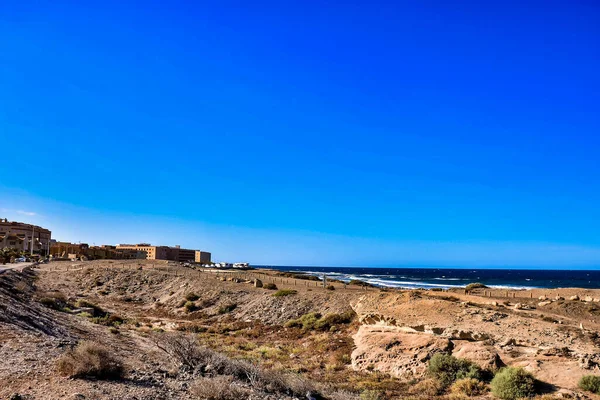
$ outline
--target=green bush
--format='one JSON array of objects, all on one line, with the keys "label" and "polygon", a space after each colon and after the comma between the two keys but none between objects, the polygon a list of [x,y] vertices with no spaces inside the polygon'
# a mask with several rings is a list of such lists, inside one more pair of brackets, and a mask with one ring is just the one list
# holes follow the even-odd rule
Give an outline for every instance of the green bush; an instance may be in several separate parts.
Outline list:
[{"label": "green bush", "polygon": [[90,321],[96,324],[115,327],[122,325],[124,323],[124,319],[118,315],[116,314],[107,314],[101,317],[96,317],[90,318]]},{"label": "green bush", "polygon": [[285,325],[287,327],[297,327],[301,328],[305,330],[310,330],[314,329],[316,322],[321,318],[321,314],[312,312],[314,313],[309,313],[302,316],[300,318],[288,321]]},{"label": "green bush", "polygon": [[350,311],[340,314],[334,314],[336,313],[329,314],[321,318],[315,323],[314,328],[318,330],[324,330],[322,331],[328,330],[332,327],[337,325],[346,324],[350,323],[356,315],[354,311]]},{"label": "green bush", "polygon": [[227,304],[220,307],[218,311],[220,315],[221,314],[225,314],[230,312],[237,308],[237,304],[233,303],[229,304]]},{"label": "green bush", "polygon": [[189,313],[197,310],[196,304],[192,301],[187,301],[184,305],[185,311]]},{"label": "green bush", "polygon": [[322,281],[319,277],[303,273],[285,272],[281,272],[283,273],[278,273],[277,276],[281,276],[296,279],[303,280],[318,281]]},{"label": "green bush", "polygon": [[464,288],[468,291],[474,290],[475,289],[484,288],[488,288],[487,286],[481,283],[470,283]]},{"label": "green bush", "polygon": [[273,294],[273,296],[278,297],[282,297],[296,294],[297,292],[296,290],[290,289],[281,289],[279,290]]},{"label": "green bush", "polygon": [[335,290],[335,286],[331,285],[328,285],[326,288],[326,289],[331,291]]},{"label": "green bush", "polygon": [[428,372],[431,376],[439,381],[444,388],[448,387],[457,380],[465,378],[472,378],[478,380],[482,380],[483,372],[479,366],[467,360],[454,357],[450,355],[437,353],[430,359],[428,367]]},{"label": "green bush", "polygon": [[40,303],[46,307],[56,310],[60,310],[64,307],[64,303],[61,302],[55,298],[48,297],[44,297],[39,300]]},{"label": "green bush", "polygon": [[273,283],[265,283],[263,286],[264,289],[273,290],[277,290],[277,286]]},{"label": "green bush", "polygon": [[531,397],[535,394],[535,379],[533,375],[521,368],[508,367],[500,370],[495,376],[491,382],[491,386],[492,392],[495,396],[505,400],[512,400]]},{"label": "green bush", "polygon": [[285,327],[297,327],[306,330],[319,330],[324,331],[331,330],[335,330],[336,326],[350,323],[356,315],[353,310],[339,314],[332,313],[322,317],[321,314],[315,312],[306,314],[297,319],[290,320],[285,325]]},{"label": "green bush", "polygon": [[193,302],[199,299],[199,296],[196,294],[192,292],[185,295],[185,300]]},{"label": "green bush", "polygon": [[593,393],[600,394],[600,376],[588,375],[582,377],[579,381],[578,385],[581,389],[592,392]]},{"label": "green bush", "polygon": [[347,283],[350,285],[354,285],[366,287],[375,287],[375,286],[366,282],[359,280],[351,280]]},{"label": "green bush", "polygon": [[94,317],[104,317],[107,313],[100,307],[92,303],[85,300],[78,300],[74,305],[78,308],[90,308],[92,309],[92,313]]}]

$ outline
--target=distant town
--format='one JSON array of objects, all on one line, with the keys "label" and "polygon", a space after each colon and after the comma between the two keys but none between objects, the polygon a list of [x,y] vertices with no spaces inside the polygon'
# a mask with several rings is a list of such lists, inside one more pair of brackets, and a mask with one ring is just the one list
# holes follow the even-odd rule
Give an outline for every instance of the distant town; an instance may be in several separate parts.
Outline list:
[{"label": "distant town", "polygon": [[49,229],[35,225],[21,222],[9,221],[5,218],[0,220],[0,250],[7,255],[3,257],[4,262],[10,262],[21,261],[26,258],[30,260],[48,259],[53,260],[79,260],[83,261],[104,259],[127,260],[136,259],[173,261],[187,263],[194,263],[212,267],[231,268],[248,267],[248,263],[213,263],[210,252],[197,249],[186,249],[179,246],[153,245],[146,243],[91,246],[86,243],[74,243],[59,241],[52,239],[52,233]]}]

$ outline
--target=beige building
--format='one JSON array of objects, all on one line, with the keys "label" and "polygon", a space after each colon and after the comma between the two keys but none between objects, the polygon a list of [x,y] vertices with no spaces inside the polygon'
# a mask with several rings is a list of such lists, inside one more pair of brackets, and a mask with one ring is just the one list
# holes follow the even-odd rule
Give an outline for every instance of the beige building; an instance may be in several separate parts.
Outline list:
[{"label": "beige building", "polygon": [[142,259],[155,260],[167,260],[168,248],[167,246],[153,246],[149,244],[145,243],[139,244],[120,244],[116,246],[117,249],[128,250],[137,250],[138,254],[138,258]]},{"label": "beige building", "polygon": [[117,249],[116,246],[107,245],[97,246],[90,246],[85,243],[55,242],[53,240],[50,247],[50,255],[55,258],[62,259],[71,258],[96,260],[99,259],[132,259],[145,258],[147,253],[136,250],[130,249]]},{"label": "beige building", "polygon": [[[155,246],[145,243],[139,244],[119,244],[116,249],[121,249],[138,250],[140,258],[144,258],[150,260],[168,260],[184,262],[194,262],[198,257],[199,250],[184,249],[179,246],[170,247],[168,246]],[[204,254],[204,259],[209,258],[206,262],[210,262],[210,253],[204,252],[199,252]]]},{"label": "beige building", "polygon": [[14,248],[24,251],[37,253],[44,255],[48,254],[51,238],[51,231],[42,227],[34,225],[18,222],[12,222],[5,219],[0,219],[0,249],[5,247]]},{"label": "beige building", "polygon": [[211,253],[209,252],[201,251],[197,250],[196,252],[195,250],[195,262],[198,263],[211,263]]}]

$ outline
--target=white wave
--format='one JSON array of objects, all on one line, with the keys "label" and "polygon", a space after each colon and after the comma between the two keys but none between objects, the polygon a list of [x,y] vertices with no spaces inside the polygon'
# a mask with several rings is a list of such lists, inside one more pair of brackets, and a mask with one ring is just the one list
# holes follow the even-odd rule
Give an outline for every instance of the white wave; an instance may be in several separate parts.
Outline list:
[{"label": "white wave", "polygon": [[[358,274],[335,272],[326,272],[318,271],[304,270],[302,271],[289,271],[293,272],[316,276],[320,278],[324,275],[346,282],[353,280],[360,280],[378,287],[401,288],[413,289],[420,288],[428,289],[429,288],[440,288],[445,289],[460,288],[464,288],[465,285],[456,284],[430,283],[422,281],[418,278],[405,276],[394,276],[370,274]],[[524,290],[535,289],[538,287],[532,286],[510,285],[488,285],[490,288],[510,290]],[[468,279],[454,278],[432,278],[432,280],[440,281],[465,281]],[[403,279],[405,280],[398,280],[398,278]]]},{"label": "white wave", "polygon": [[540,287],[532,286],[528,286],[508,285],[488,285],[489,288],[498,289],[518,290],[526,290],[537,289]]}]

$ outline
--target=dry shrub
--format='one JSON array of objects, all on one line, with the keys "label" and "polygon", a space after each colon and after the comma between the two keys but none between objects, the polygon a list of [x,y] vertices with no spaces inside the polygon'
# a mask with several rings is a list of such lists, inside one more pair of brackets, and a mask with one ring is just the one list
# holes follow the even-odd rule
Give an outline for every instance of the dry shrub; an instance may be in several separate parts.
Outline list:
[{"label": "dry shrub", "polygon": [[364,390],[360,395],[360,400],[383,400],[383,398],[379,391],[373,390]]},{"label": "dry shrub", "polygon": [[248,396],[248,391],[238,385],[234,384],[231,378],[220,376],[222,377],[210,378],[200,378],[194,382],[190,389],[191,394],[196,398],[204,400],[237,400],[245,398]]},{"label": "dry shrub", "polygon": [[328,399],[333,400],[358,400],[360,399],[359,395],[356,394],[348,391],[342,390],[334,392],[329,395],[328,394]]},{"label": "dry shrub", "polygon": [[90,342],[82,342],[72,350],[67,351],[58,361],[58,369],[61,374],[74,378],[86,378],[91,377],[101,379],[118,379],[123,377],[125,372],[123,364],[117,357],[106,348],[98,343]]},{"label": "dry shrub", "polygon": [[185,296],[185,300],[193,302],[199,299],[199,296],[196,294],[192,292],[193,293],[187,293]]},{"label": "dry shrub", "polygon": [[298,395],[304,395],[310,391],[314,391],[313,385],[299,376],[271,370],[265,370],[247,361],[232,359],[213,350],[200,346],[196,338],[192,336],[179,333],[171,333],[155,336],[155,342],[159,349],[163,350],[180,368],[191,372],[214,376],[226,376],[248,384],[253,388],[264,392],[275,393],[292,393]]},{"label": "dry shrub", "polygon": [[93,323],[106,326],[117,327],[123,324],[125,321],[122,317],[116,314],[114,314],[106,313],[104,316],[100,317],[95,317],[90,319]]},{"label": "dry shrub", "polygon": [[92,309],[93,317],[103,317],[107,315],[107,312],[105,311],[100,307],[96,305],[95,304],[85,300],[78,300],[74,305],[78,308],[90,308]]},{"label": "dry shrub", "polygon": [[38,300],[43,305],[49,308],[56,310],[61,310],[67,306],[67,301],[66,297],[63,293],[56,291],[52,291],[44,294],[45,295]]},{"label": "dry shrub", "polygon": [[230,304],[221,305],[223,306],[219,307],[218,312],[220,314],[226,314],[231,312],[237,308],[237,304],[235,303],[228,303]]},{"label": "dry shrub", "polygon": [[299,375],[292,373],[285,373],[277,372],[281,377],[284,386],[287,392],[294,394],[298,396],[303,396],[309,393],[316,393],[317,389],[314,384],[310,381],[305,379]]},{"label": "dry shrub", "polygon": [[26,292],[30,290],[31,288],[31,286],[25,281],[21,280],[14,285],[14,289],[19,292]]},{"label": "dry shrub", "polygon": [[443,392],[444,388],[442,384],[438,380],[434,379],[426,379],[417,383],[410,388],[410,393],[415,395],[424,396],[428,398],[434,397],[438,395]]},{"label": "dry shrub", "polygon": [[314,312],[305,314],[299,318],[288,321],[285,325],[285,327],[298,327],[307,330],[319,330],[323,331],[335,329],[337,326],[350,323],[357,314],[353,311],[349,311],[339,314],[332,313],[322,317],[321,314]]},{"label": "dry shrub", "polygon": [[217,300],[213,298],[209,299],[204,299],[199,302],[199,304],[197,304],[198,308],[202,308],[201,309],[213,306],[216,302]]},{"label": "dry shrub", "polygon": [[205,349],[199,346],[196,338],[191,335],[172,333],[174,334],[160,335],[156,335],[154,338],[155,343],[159,349],[166,353],[170,360],[180,368],[187,371],[193,371],[198,367],[200,363],[206,359],[204,352]]},{"label": "dry shrub", "polygon": [[481,382],[476,379],[472,378],[464,378],[456,381],[451,387],[451,393],[455,395],[464,395],[469,397],[476,396],[484,393],[487,391],[487,387],[485,383]]},{"label": "dry shrub", "polygon": [[277,290],[277,286],[273,283],[265,283],[263,286],[264,289],[273,290]]}]

